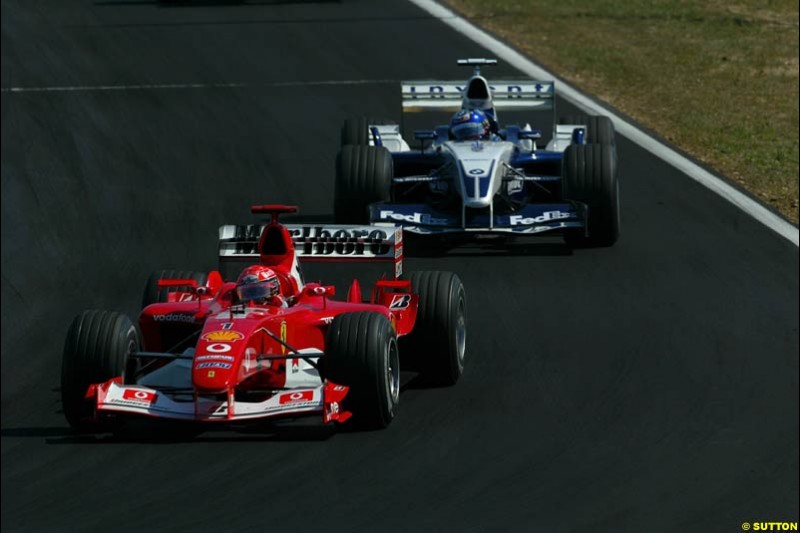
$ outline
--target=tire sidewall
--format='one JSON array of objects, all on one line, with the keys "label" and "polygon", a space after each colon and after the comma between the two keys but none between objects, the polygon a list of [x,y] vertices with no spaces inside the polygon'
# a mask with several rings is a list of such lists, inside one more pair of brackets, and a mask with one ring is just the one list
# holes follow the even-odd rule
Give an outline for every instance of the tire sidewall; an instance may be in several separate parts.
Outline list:
[{"label": "tire sidewall", "polygon": [[[392,390],[389,378],[389,366],[393,364],[399,365],[399,352],[397,340],[393,333],[387,333],[388,339],[380,348],[379,356],[376,358],[378,385],[378,399],[381,410],[381,415],[383,422],[387,425],[392,421],[395,416],[399,402],[399,382],[395,393]],[[392,363],[392,358],[396,358],[396,362]],[[379,379],[382,375],[385,379]]]},{"label": "tire sidewall", "polygon": [[[466,344],[466,301],[464,288],[456,276],[451,280],[451,294],[449,332],[450,339],[449,344],[450,355],[449,359],[451,366],[453,382],[457,381],[459,377],[463,374],[466,352],[465,348]],[[459,337],[463,334],[463,339]]]}]

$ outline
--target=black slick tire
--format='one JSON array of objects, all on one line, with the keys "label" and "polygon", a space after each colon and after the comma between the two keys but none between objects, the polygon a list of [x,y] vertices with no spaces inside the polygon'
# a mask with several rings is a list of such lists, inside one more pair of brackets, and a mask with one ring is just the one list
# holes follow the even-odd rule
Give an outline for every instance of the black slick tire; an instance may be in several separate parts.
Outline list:
[{"label": "black slick tire", "polygon": [[563,117],[559,120],[559,124],[582,124],[586,125],[586,130],[585,144],[604,144],[615,145],[615,129],[612,122],[609,117],[600,115],[596,116],[579,115]]},{"label": "black slick tire", "polygon": [[419,296],[418,312],[414,328],[410,334],[403,338],[403,353],[413,354],[409,367],[419,370],[426,384],[434,386],[450,386],[455,384],[463,374],[466,349],[466,301],[464,287],[459,277],[452,272],[436,271],[411,272],[408,277],[411,282],[411,290]]},{"label": "black slick tire", "polygon": [[393,162],[390,152],[384,147],[349,145],[342,148],[337,156],[334,195],[334,216],[337,223],[351,223],[356,224],[368,222],[368,205],[374,202],[384,202],[389,200],[393,175]]},{"label": "black slick tire", "polygon": [[565,236],[565,240],[572,245],[578,247],[604,247],[611,246],[618,240],[620,228],[616,150],[613,146],[605,144],[594,144],[590,145],[571,145],[565,150],[562,165],[562,187],[564,200],[581,202],[587,205],[588,209],[587,231],[568,232]]},{"label": "black slick tire", "polygon": [[350,387],[343,407],[353,413],[352,426],[364,429],[379,429],[387,427],[394,418],[399,400],[400,378],[399,355],[396,337],[390,322],[385,316],[372,312],[343,313],[334,318],[327,332],[323,373],[325,377],[335,383]]},{"label": "black slick tire", "polygon": [[77,316],[73,321],[67,335],[62,358],[61,387],[62,405],[65,416],[72,427],[82,432],[100,429],[93,420],[93,403],[84,397],[90,385],[104,382],[112,378],[123,375],[130,354],[139,350],[139,339],[136,329],[128,317],[118,312],[95,310],[88,310]]},{"label": "black slick tire", "polygon": [[350,145],[354,145],[369,146],[369,133],[368,128],[372,125],[386,125],[395,123],[386,119],[379,119],[367,117],[346,118],[341,128],[340,136],[341,146]]}]

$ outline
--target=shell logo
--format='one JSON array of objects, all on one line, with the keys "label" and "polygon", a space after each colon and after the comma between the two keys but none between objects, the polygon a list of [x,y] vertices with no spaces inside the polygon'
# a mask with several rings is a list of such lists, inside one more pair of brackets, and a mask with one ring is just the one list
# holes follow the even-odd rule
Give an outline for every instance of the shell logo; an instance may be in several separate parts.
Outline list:
[{"label": "shell logo", "polygon": [[[287,333],[288,329],[287,325],[285,321],[282,321],[282,322],[280,326],[280,337],[282,342],[285,343],[287,342]],[[284,354],[286,353],[286,346],[282,344],[281,347],[281,353]]]},{"label": "shell logo", "polygon": [[226,342],[230,342],[240,340],[244,338],[244,336],[241,332],[226,330],[217,330],[204,334],[202,337],[203,340],[217,342],[222,341]]}]

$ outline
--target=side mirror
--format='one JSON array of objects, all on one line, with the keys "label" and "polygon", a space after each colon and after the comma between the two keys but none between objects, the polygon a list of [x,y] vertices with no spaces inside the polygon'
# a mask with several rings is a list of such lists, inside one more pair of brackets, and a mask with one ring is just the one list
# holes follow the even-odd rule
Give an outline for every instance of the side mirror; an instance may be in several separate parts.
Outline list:
[{"label": "side mirror", "polygon": [[533,140],[540,139],[542,136],[541,130],[519,130],[518,135],[519,139],[526,139]]},{"label": "side mirror", "polygon": [[305,296],[318,296],[331,297],[335,295],[335,286],[329,286],[315,285],[310,287],[306,287],[304,290]]},{"label": "side mirror", "polygon": [[157,284],[158,288],[179,287],[188,287],[193,291],[197,289],[198,287],[197,281],[194,279],[160,279]]},{"label": "side mirror", "polygon": [[417,140],[432,140],[436,139],[436,134],[434,131],[426,130],[414,130],[414,138]]}]

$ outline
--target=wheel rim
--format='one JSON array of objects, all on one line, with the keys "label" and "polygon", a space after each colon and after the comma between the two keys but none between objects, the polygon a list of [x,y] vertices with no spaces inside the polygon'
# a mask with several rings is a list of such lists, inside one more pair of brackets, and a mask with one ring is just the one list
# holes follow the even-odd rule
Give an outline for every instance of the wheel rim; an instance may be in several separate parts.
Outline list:
[{"label": "wheel rim", "polygon": [[466,305],[463,296],[458,299],[459,301],[457,311],[455,337],[456,339],[457,353],[459,364],[463,366],[465,354],[466,336]]},{"label": "wheel rim", "polygon": [[399,355],[397,343],[393,338],[387,350],[386,373],[386,387],[392,400],[392,404],[398,402],[400,387],[400,374]]}]

